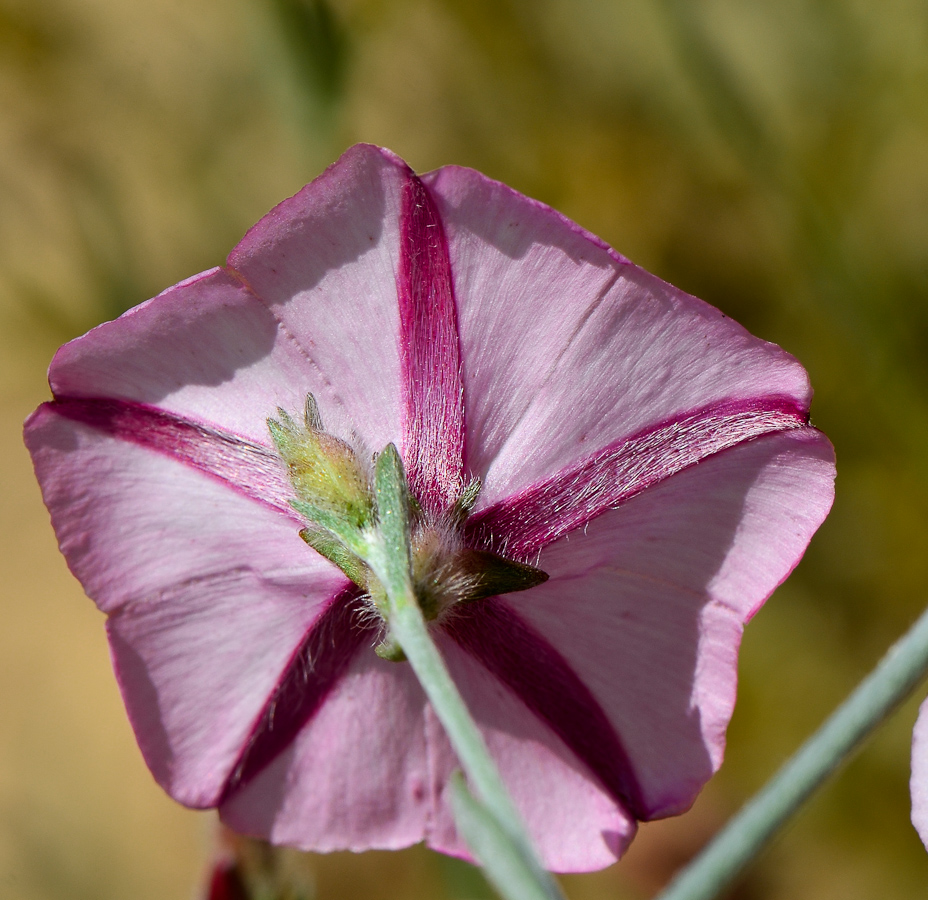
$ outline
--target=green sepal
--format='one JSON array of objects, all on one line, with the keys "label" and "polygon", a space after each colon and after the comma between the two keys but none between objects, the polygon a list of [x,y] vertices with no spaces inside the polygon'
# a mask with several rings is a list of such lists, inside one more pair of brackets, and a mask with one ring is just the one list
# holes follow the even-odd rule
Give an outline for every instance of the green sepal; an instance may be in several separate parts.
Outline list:
[{"label": "green sepal", "polygon": [[385,660],[391,662],[406,662],[407,658],[405,653],[400,645],[392,636],[389,636],[375,647],[376,655]]},{"label": "green sepal", "polygon": [[368,524],[372,516],[373,506],[367,476],[351,447],[343,441],[322,431],[322,420],[315,400],[310,393],[307,397],[302,423],[298,423],[283,408],[278,408],[278,419],[268,418],[267,425],[275,446],[288,471],[289,477],[298,499],[315,507],[338,513],[341,517],[358,527]]},{"label": "green sepal", "polygon": [[454,524],[463,524],[473,509],[479,496],[482,486],[480,479],[475,477],[470,480],[462,489],[457,499],[452,506],[450,512],[450,516]]},{"label": "green sepal", "polygon": [[302,500],[291,500],[290,505],[306,519],[310,522],[330,532],[339,537],[347,536],[344,532],[356,530],[352,522],[344,516],[333,511]]},{"label": "green sepal", "polygon": [[312,393],[308,393],[306,399],[304,410],[304,422],[307,430],[320,432],[323,431],[323,421],[316,400]]},{"label": "green sepal", "polygon": [[336,537],[328,531],[318,528],[306,528],[299,532],[300,537],[311,547],[335,565],[354,583],[366,591],[370,587],[371,570],[359,557],[352,552]]},{"label": "green sepal", "polygon": [[456,565],[462,573],[472,577],[472,587],[460,599],[464,601],[473,601],[496,595],[524,591],[544,583],[549,577],[547,573],[535,567],[510,560],[488,551],[466,549],[457,554]]},{"label": "green sepal", "polygon": [[291,500],[290,504],[310,525],[310,531],[328,533],[334,541],[340,544],[345,548],[345,552],[351,553],[359,557],[363,556],[365,549],[365,539],[362,529],[357,526],[354,521],[328,509],[300,500]]}]

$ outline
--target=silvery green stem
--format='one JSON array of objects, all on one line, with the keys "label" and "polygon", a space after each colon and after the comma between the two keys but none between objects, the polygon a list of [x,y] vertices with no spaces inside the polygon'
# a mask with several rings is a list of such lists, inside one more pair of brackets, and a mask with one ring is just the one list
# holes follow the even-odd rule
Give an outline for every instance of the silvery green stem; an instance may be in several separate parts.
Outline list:
[{"label": "silvery green stem", "polygon": [[927,609],[905,636],[891,648],[877,666],[823,725],[742,809],[709,844],[671,883],[657,900],[708,900],[718,895],[762,849],[780,827],[860,743],[916,686],[928,670],[928,613]]},{"label": "silvery green stem", "polygon": [[470,793],[460,772],[454,772],[451,783],[452,801],[455,821],[467,843],[481,863],[489,880],[503,897],[527,900],[548,900],[551,896],[545,883],[539,879],[533,866],[521,853],[512,852],[510,839],[495,816]]},{"label": "silvery green stem", "polygon": [[[509,900],[562,900],[562,895],[555,881],[541,865],[483,739],[446,667],[445,663],[433,641],[415,596],[410,573],[409,504],[405,479],[399,455],[391,444],[377,458],[375,477],[376,500],[382,544],[370,546],[367,561],[378,577],[387,595],[387,615],[392,637],[399,643],[443,726],[467,776],[479,797],[479,802],[468,794],[462,803],[456,802],[465,816],[462,832],[480,861],[492,866],[490,875]],[[498,872],[518,873],[519,877],[495,877]],[[493,860],[486,859],[485,852],[492,846]]]}]

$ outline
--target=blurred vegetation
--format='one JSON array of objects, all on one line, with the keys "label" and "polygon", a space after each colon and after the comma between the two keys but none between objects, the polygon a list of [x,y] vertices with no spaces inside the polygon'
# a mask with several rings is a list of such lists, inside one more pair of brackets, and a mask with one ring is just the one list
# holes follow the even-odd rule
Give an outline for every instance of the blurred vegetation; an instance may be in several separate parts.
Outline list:
[{"label": "blurred vegetation", "polygon": [[[839,457],[838,500],[802,565],[745,633],[740,699],[722,772],[686,818],[647,826],[624,862],[605,873],[565,879],[572,899],[648,897],[782,760],[867,670],[928,601],[928,39],[928,6],[920,0],[780,0],[296,0],[148,0],[0,0],[0,330],[6,351],[20,361],[2,385],[11,423],[41,398],[41,374],[52,347],[191,274],[220,262],[249,226],[358,139],[390,146],[421,171],[451,162],[471,165],[555,206],[658,275],[703,298],[802,359],[817,390],[812,419],[831,436]],[[909,898],[928,888],[928,857],[908,822],[908,749],[915,708],[913,700],[778,841],[731,895],[745,900]],[[170,868],[173,836],[141,824],[132,833],[94,831],[93,867],[73,854],[83,835],[30,816],[37,792],[22,780],[46,777],[0,747],[0,885],[12,885],[15,898],[125,897],[127,879]],[[489,897],[471,869],[418,849],[403,853],[307,858],[317,897]],[[28,704],[38,718],[55,703],[39,686]],[[24,711],[16,720],[27,739],[34,722]]]}]

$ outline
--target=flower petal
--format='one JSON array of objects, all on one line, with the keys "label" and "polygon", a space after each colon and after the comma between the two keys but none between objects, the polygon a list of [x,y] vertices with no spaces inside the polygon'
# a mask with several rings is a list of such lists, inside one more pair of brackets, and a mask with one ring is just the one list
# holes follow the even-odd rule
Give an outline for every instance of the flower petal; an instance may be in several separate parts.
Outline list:
[{"label": "flower petal", "polygon": [[[511,796],[523,818],[545,866],[556,872],[592,871],[612,864],[623,852],[634,836],[638,825],[628,809],[595,779],[586,765],[523,701],[453,641],[446,638],[440,641],[442,652],[471,712],[481,730]],[[430,847],[467,858],[467,850],[454,830],[449,791],[444,791],[428,841]],[[437,749],[446,738],[440,732],[432,738],[433,756],[442,764],[438,772],[442,785],[458,765],[451,752],[437,753]],[[558,701],[568,705],[571,699],[568,695]],[[600,736],[594,732],[591,741]]]},{"label": "flower petal", "polygon": [[159,784],[178,801],[191,807],[215,807],[260,715],[294,652],[324,603],[324,584],[277,583],[251,570],[243,569],[180,584],[151,598],[122,607],[107,620],[114,666],[128,713],[145,760]]},{"label": "flower petal", "polygon": [[344,575],[302,543],[295,524],[286,514],[175,458],[59,415],[55,404],[45,404],[27,421],[26,436],[63,553],[88,594],[111,616],[108,624],[114,661],[129,714],[147,762],[161,785],[181,802],[196,806],[215,804],[281,674],[326,602],[345,585]]},{"label": "flower petal", "polygon": [[789,401],[771,399],[720,403],[654,426],[606,447],[594,455],[580,460],[483,510],[467,522],[468,540],[488,550],[501,545],[512,557],[529,559],[554,540],[585,526],[596,517],[642,491],[720,451],[769,433],[802,427],[806,422],[805,412]]},{"label": "flower petal", "polygon": [[[391,441],[401,447],[403,410],[399,342],[400,329],[397,290],[399,267],[401,194],[411,170],[391,153],[363,144],[350,149],[311,184],[275,208],[249,231],[229,256],[229,264],[264,301],[286,335],[297,342],[308,366],[317,368],[324,387],[317,395],[327,431],[332,429],[329,410],[341,410],[337,419],[350,421],[371,452],[378,452]],[[343,438],[350,437],[334,429]]]},{"label": "flower petal", "polygon": [[302,410],[307,392],[325,395],[326,381],[279,325],[268,309],[234,273],[217,268],[180,283],[111,322],[104,323],[59,349],[49,369],[49,381],[57,397],[107,397],[140,402],[231,432],[261,444],[270,444],[266,421],[280,405],[291,411]]},{"label": "flower petal", "polygon": [[84,398],[62,397],[44,406],[48,412],[61,418],[88,426],[107,436],[156,451],[215,478],[241,494],[270,507],[297,523],[301,520],[290,505],[293,489],[279,456],[261,445],[249,442],[229,433],[210,428],[146,405],[109,398]]},{"label": "flower petal", "polygon": [[273,842],[315,851],[383,849],[397,849],[422,840],[434,805],[436,786],[430,774],[430,764],[423,725],[424,696],[409,666],[381,661],[369,648],[356,655],[350,668],[288,749],[219,808],[223,821],[237,831],[264,836]]},{"label": "flower petal", "polygon": [[607,790],[615,802],[633,816],[645,818],[646,808],[637,776],[619,737],[596,699],[554,646],[530,627],[501,598],[491,598],[457,609],[445,624],[445,631],[457,645],[511,690],[531,712],[541,719]]},{"label": "flower petal", "polygon": [[289,746],[298,733],[322,706],[331,691],[346,672],[362,646],[370,648],[378,639],[381,629],[381,622],[371,615],[362,598],[361,589],[350,583],[327,604],[324,612],[316,617],[311,627],[279,676],[273,692],[268,696],[261,714],[255,721],[236,766],[225,786],[221,802],[225,802],[253,779]]},{"label": "flower petal", "polygon": [[240,483],[235,486],[168,455],[60,415],[58,404],[45,404],[26,423],[25,436],[63,554],[89,596],[106,612],[185,582],[227,571],[230,566],[246,566],[262,573],[283,573],[292,578],[321,579],[333,587],[335,568],[308,548],[298,536],[299,526],[289,512],[277,508],[279,483],[272,481],[272,469],[249,467],[238,458],[236,474],[248,487],[260,489],[268,481],[269,503],[247,494]]},{"label": "flower petal", "polygon": [[449,166],[424,177],[445,224],[458,307],[468,429],[467,458],[470,469],[484,479],[481,508],[611,443],[678,415],[716,403],[774,397],[790,400],[807,410],[810,392],[805,371],[787,352],[755,338],[716,309],[637,268],[556,212],[470,170]]},{"label": "flower petal", "polygon": [[[425,840],[431,847],[469,860],[469,851],[455,830],[447,786],[450,773],[460,766],[445,734],[409,667],[380,661],[370,650],[363,650],[291,746],[253,780],[223,803],[220,810],[224,822],[237,831],[269,837],[270,841],[322,852],[338,849],[396,849]],[[584,871],[612,864],[634,835],[636,822],[590,777],[583,765],[534,715],[483,668],[446,639],[441,642],[443,652],[547,865],[557,871]]]},{"label": "flower petal", "polygon": [[912,804],[912,822],[923,843],[928,847],[928,699],[921,704],[917,720],[914,728],[911,758],[911,776],[910,785]]},{"label": "flower petal", "polygon": [[640,494],[543,551],[539,564],[551,576],[548,582],[524,594],[508,595],[505,603],[556,646],[605,711],[621,739],[640,784],[648,819],[673,814],[687,809],[703,784],[721,763],[726,730],[735,699],[737,652],[743,625],[794,566],[832,503],[834,467],[831,446],[815,429],[805,428],[762,437],[711,457]]}]

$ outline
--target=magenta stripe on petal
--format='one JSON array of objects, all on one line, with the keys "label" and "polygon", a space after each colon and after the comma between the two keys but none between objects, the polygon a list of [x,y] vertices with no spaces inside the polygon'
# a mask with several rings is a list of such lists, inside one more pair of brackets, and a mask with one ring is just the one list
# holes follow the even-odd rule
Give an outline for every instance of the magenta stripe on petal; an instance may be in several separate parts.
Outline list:
[{"label": "magenta stripe on petal", "polygon": [[109,398],[80,398],[60,397],[46,405],[59,415],[88,426],[119,439],[162,453],[222,481],[240,493],[283,512],[297,521],[301,521],[288,502],[293,495],[289,480],[277,455],[271,450],[231,434],[219,431],[140,403]]},{"label": "magenta stripe on petal", "polygon": [[565,744],[598,779],[613,798],[638,819],[648,819],[648,812],[639,783],[622,743],[598,702],[561,654],[499,598],[491,598],[460,605],[444,626],[447,633],[462,647],[512,690]]},{"label": "magenta stripe on petal", "polygon": [[466,526],[471,545],[497,550],[515,558],[530,558],[547,545],[592,521],[595,517],[659,482],[713,454],[762,435],[807,425],[807,411],[792,400],[777,398],[722,402],[663,422],[617,442],[471,517]]},{"label": "magenta stripe on petal", "polygon": [[460,351],[450,262],[444,229],[435,205],[425,186],[411,173],[403,188],[401,219],[401,254],[398,290],[401,330],[401,353],[405,393],[404,460],[412,490],[426,507],[436,512],[444,511],[456,500],[462,483],[464,440],[464,417]]},{"label": "magenta stripe on petal", "polygon": [[358,651],[365,646],[371,647],[380,626],[364,615],[365,609],[361,590],[352,584],[347,586],[332,599],[326,609],[309,630],[283,671],[261,714],[257,719],[245,747],[224,788],[219,804],[227,802],[232,794],[244,787],[290,745],[300,730],[322,706],[330,692],[347,670]]}]

